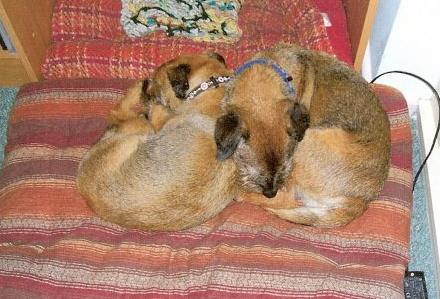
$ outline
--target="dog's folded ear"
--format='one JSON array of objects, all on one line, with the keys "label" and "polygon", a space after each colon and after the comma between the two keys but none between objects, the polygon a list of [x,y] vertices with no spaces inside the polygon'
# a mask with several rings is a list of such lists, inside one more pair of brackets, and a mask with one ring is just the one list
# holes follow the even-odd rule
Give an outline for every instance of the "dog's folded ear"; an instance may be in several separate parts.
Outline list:
[{"label": "dog's folded ear", "polygon": [[184,99],[189,88],[189,86],[188,77],[191,71],[191,66],[187,64],[179,64],[179,65],[170,69],[167,74],[168,78],[177,98],[182,99]]},{"label": "dog's folded ear", "polygon": [[207,54],[208,56],[216,59],[224,65],[226,66],[226,62],[223,56],[215,52],[207,52]]},{"label": "dog's folded ear", "polygon": [[150,80],[148,79],[144,79],[146,80],[143,80],[141,88],[141,98],[143,102],[144,103],[148,103],[151,99],[151,94],[150,96],[148,88],[150,85]]},{"label": "dog's folded ear", "polygon": [[290,118],[292,123],[292,127],[294,130],[294,136],[295,138],[298,142],[302,140],[308,127],[309,127],[310,119],[309,113],[306,108],[303,104],[295,103],[294,104],[294,105],[290,111]]},{"label": "dog's folded ear", "polygon": [[238,115],[234,113],[229,113],[217,119],[216,123],[214,136],[217,147],[217,160],[223,161],[227,159],[232,156],[236,149],[242,137],[241,130],[241,123],[240,119]]}]

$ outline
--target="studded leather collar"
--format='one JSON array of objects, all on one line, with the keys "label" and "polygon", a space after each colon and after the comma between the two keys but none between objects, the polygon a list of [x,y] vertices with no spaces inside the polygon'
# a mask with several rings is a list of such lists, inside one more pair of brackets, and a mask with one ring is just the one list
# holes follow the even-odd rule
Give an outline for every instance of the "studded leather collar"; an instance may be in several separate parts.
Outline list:
[{"label": "studded leather collar", "polygon": [[198,86],[186,95],[186,97],[182,100],[187,101],[194,99],[197,95],[213,87],[216,88],[222,84],[229,82],[232,78],[228,76],[219,76],[217,77],[212,77],[211,76],[209,80],[203,82]]}]

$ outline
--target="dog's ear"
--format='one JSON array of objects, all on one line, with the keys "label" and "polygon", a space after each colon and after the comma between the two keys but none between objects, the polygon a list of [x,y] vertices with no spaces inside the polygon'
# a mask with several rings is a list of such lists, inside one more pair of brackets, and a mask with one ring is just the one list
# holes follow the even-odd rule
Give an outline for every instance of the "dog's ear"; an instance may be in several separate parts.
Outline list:
[{"label": "dog's ear", "polygon": [[191,72],[191,68],[190,65],[186,64],[181,64],[177,66],[170,69],[167,74],[168,74],[168,78],[177,98],[182,99],[184,99],[189,88],[188,77],[189,73]]},{"label": "dog's ear", "polygon": [[237,114],[233,113],[229,113],[217,119],[216,123],[214,136],[217,147],[217,160],[223,161],[227,159],[232,156],[236,149],[242,137],[241,130],[241,123],[240,118]]},{"label": "dog's ear", "polygon": [[223,56],[215,52],[207,52],[208,56],[216,59],[224,65],[226,66],[226,62]]},{"label": "dog's ear", "polygon": [[290,119],[292,123],[293,132],[291,132],[291,134],[298,142],[302,140],[308,127],[309,127],[310,119],[309,113],[304,105],[297,103],[295,103],[290,111]]},{"label": "dog's ear", "polygon": [[141,98],[144,103],[146,103],[150,101],[151,99],[151,94],[150,96],[148,88],[150,85],[150,81],[149,79],[145,79],[142,83],[141,90]]}]

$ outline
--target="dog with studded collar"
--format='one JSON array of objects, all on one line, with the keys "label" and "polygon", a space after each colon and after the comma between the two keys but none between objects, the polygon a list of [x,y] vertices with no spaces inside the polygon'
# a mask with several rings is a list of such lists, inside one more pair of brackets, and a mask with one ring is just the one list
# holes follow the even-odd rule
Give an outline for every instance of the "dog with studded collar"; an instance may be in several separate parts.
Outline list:
[{"label": "dog with studded collar", "polygon": [[[150,80],[136,83],[128,92],[116,109],[111,112],[111,121],[112,125],[86,155],[80,165],[78,179],[78,188],[94,212],[102,218],[125,227],[137,228],[149,231],[173,231],[189,228],[204,222],[217,214],[238,196],[240,185],[237,178],[238,172],[234,161],[219,161],[216,156],[216,145],[214,139],[215,121],[222,113],[220,104],[224,94],[224,86],[232,72],[227,69],[221,56],[214,54],[182,56],[166,63],[157,69]],[[142,98],[147,108],[143,113],[137,113],[134,108]]]}]

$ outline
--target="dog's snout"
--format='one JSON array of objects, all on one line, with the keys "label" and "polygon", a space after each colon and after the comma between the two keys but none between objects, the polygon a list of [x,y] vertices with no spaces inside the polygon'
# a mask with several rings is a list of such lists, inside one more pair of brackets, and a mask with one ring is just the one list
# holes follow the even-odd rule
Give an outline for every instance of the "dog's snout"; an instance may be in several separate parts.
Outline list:
[{"label": "dog's snout", "polygon": [[266,183],[266,186],[263,187],[263,195],[267,197],[267,198],[271,198],[275,197],[277,193],[277,189],[274,185],[273,181],[271,180]]},{"label": "dog's snout", "polygon": [[268,176],[270,177],[266,177],[265,182],[260,185],[262,188],[262,192],[264,196],[268,198],[272,198],[276,196],[278,190],[278,186],[277,181],[275,178],[276,177],[272,177]]},{"label": "dog's snout", "polygon": [[263,195],[268,198],[272,198],[276,196],[277,192],[277,190],[273,188],[268,188],[270,189],[264,189],[263,191]]}]

